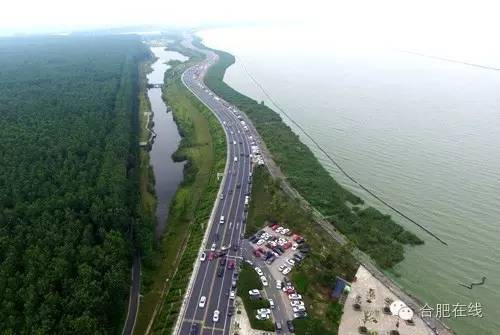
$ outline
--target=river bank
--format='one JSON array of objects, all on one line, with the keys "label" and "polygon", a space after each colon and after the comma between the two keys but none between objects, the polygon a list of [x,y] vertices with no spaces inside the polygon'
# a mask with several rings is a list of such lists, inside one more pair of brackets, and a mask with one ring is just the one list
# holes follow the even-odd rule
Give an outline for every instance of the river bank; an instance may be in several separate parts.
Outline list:
[{"label": "river bank", "polygon": [[173,155],[175,161],[185,161],[183,172],[183,179],[176,192],[169,210],[166,228],[152,261],[152,268],[145,271],[146,282],[143,287],[141,306],[135,334],[143,334],[159,331],[168,332],[172,327],[186,287],[210,211],[218,189],[217,172],[224,169],[226,144],[222,129],[210,112],[196,100],[180,81],[180,73],[193,62],[192,55],[186,54],[191,59],[185,62],[172,61],[165,75],[162,97],[172,108],[172,117],[181,136],[180,146]]}]

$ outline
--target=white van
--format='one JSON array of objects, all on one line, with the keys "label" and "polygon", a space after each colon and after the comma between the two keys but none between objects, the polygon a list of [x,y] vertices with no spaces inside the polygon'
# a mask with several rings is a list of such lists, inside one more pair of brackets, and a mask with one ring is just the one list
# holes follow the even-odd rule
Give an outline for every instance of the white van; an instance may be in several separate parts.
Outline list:
[{"label": "white van", "polygon": [[224,216],[221,216],[220,219],[220,224],[224,224],[225,220]]},{"label": "white van", "polygon": [[236,161],[237,163],[238,159],[235,155],[234,160],[235,163]]}]

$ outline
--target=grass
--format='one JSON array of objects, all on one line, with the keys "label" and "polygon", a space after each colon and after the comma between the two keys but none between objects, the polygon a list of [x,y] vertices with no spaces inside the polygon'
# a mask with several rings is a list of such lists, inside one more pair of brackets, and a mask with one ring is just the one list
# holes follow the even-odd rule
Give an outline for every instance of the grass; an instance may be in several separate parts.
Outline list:
[{"label": "grass", "polygon": [[226,145],[224,132],[216,119],[208,109],[204,106],[185,88],[180,80],[180,75],[187,64],[176,63],[174,67],[167,72],[164,95],[173,109],[174,117],[182,137],[181,145],[174,155],[175,160],[187,160],[184,172],[184,179],[177,191],[170,208],[165,232],[158,247],[151,256],[150,266],[143,268],[143,282],[141,304],[135,331],[136,334],[144,334],[156,309],[152,332],[157,333],[169,333],[174,325],[193,266],[219,186],[216,176],[217,172],[224,171]]},{"label": "grass", "polygon": [[223,82],[224,73],[229,66],[233,64],[235,60],[233,56],[227,53],[215,50],[219,56],[219,62],[209,69],[205,78],[205,82],[214,92],[246,113],[253,123],[289,182],[306,200],[326,217],[360,249],[368,254],[383,268],[390,268],[405,258],[403,244],[413,245],[422,244],[422,240],[412,233],[407,231],[393,221],[389,215],[384,215],[374,208],[365,206],[363,200],[339,185],[321,164],[313,153],[287,125],[278,114],[264,104],[256,101],[238,92]]},{"label": "grass", "polygon": [[263,286],[258,275],[252,267],[245,263],[242,263],[242,266],[238,281],[238,287],[239,295],[242,300],[250,322],[251,328],[266,331],[274,331],[274,325],[271,319],[267,320],[256,320],[256,310],[260,308],[269,308],[270,306],[268,299],[251,299],[248,291],[254,289],[262,290]]},{"label": "grass", "polygon": [[330,299],[329,295],[337,275],[351,281],[359,265],[351,255],[350,245],[342,246],[330,240],[317,225],[312,224],[311,215],[300,207],[296,200],[291,198],[280,189],[279,185],[269,174],[265,168],[260,167],[254,170],[253,185],[248,220],[248,225],[254,230],[258,230],[271,220],[287,226],[304,237],[311,248],[310,256],[294,268],[291,274],[291,278],[299,293],[303,295],[308,312],[308,318],[293,321],[297,329],[296,334],[336,334],[341,313],[331,313],[332,310],[342,310],[342,306]]}]

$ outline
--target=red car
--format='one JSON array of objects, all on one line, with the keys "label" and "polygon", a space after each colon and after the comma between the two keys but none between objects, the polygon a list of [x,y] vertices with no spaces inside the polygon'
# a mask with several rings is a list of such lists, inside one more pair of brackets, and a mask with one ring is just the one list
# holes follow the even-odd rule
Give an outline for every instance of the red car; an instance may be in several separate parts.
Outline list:
[{"label": "red car", "polygon": [[261,247],[259,247],[258,250],[260,253],[265,253],[265,250]]},{"label": "red car", "polygon": [[294,240],[292,241],[297,241],[297,240],[302,238],[300,235],[294,234],[292,238]]},{"label": "red car", "polygon": [[227,264],[227,269],[230,270],[234,269],[235,265],[235,261],[233,260],[229,260]]},{"label": "red car", "polygon": [[254,256],[256,257],[260,257],[261,255],[259,251],[260,250],[255,249],[253,252]]},{"label": "red car", "polygon": [[291,294],[295,293],[295,291],[293,287],[287,287],[286,286],[285,291],[287,294]]},{"label": "red car", "polygon": [[215,253],[213,252],[209,252],[208,256],[208,260],[210,261],[214,259],[215,255]]},{"label": "red car", "polygon": [[281,226],[278,225],[276,224],[274,225],[270,228],[274,231]]},{"label": "red car", "polygon": [[291,242],[288,242],[284,244],[283,247],[284,249],[288,249],[292,246]]}]

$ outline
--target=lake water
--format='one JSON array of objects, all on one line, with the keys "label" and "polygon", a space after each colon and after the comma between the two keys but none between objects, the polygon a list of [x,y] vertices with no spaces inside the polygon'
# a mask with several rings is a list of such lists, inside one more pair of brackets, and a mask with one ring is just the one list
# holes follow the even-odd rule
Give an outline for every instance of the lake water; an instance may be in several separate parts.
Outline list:
[{"label": "lake water", "polygon": [[[308,131],[349,173],[388,202],[435,233],[449,244],[444,246],[389,210],[344,178],[342,174],[286,120],[338,181],[377,208],[392,215],[396,221],[426,241],[424,246],[407,249],[405,260],[394,269],[400,277],[395,278],[403,287],[437,310],[436,304],[449,304],[451,313],[455,304],[481,303],[483,318],[469,316],[444,319],[459,334],[500,334],[500,72],[427,58],[389,49],[343,41],[325,33],[255,28],[216,29],[203,31],[199,34],[209,47],[227,51],[237,56],[237,62],[226,72],[225,81],[237,90],[267,104],[277,110],[249,77],[245,68],[250,72],[280,106]],[[469,283],[480,280],[483,275],[487,277],[486,284],[470,290],[459,286],[459,282]],[[488,54],[489,66],[500,67],[500,54],[496,58]]]},{"label": "lake water", "polygon": [[[155,189],[157,200],[157,206],[156,210],[157,224],[155,232],[156,240],[164,233],[170,203],[179,185],[183,178],[183,169],[184,163],[177,163],[172,160],[171,156],[177,149],[181,139],[176,125],[173,119],[172,113],[167,113],[167,107],[162,98],[162,88],[152,88],[148,90],[148,95],[151,105],[151,109],[154,114],[153,118],[154,124],[154,130],[157,135],[152,146],[150,153],[150,164],[153,169],[155,180]],[[176,60],[185,61],[187,58],[176,52],[167,50],[163,47],[152,47],[151,50],[158,59],[152,65],[152,72],[147,75],[149,84],[162,84],[164,81],[164,76],[165,72],[169,67],[166,63],[171,60]]]}]

